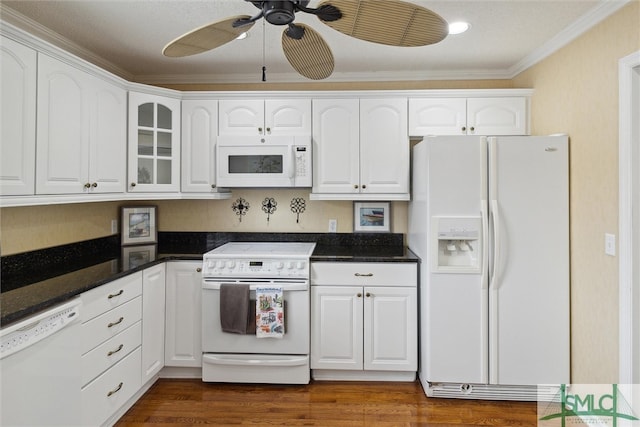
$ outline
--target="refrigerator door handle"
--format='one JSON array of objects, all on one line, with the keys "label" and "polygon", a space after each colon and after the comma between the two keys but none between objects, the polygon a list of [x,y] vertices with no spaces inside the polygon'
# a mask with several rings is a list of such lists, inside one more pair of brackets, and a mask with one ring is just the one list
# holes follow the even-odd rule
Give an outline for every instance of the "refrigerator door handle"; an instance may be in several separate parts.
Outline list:
[{"label": "refrigerator door handle", "polygon": [[488,272],[489,258],[488,249],[489,251],[488,228],[488,200],[481,200],[481,216],[482,238],[482,261],[481,271],[482,283],[481,288],[484,290],[488,289],[489,285],[489,277]]},{"label": "refrigerator door handle", "polygon": [[490,289],[496,290],[500,287],[499,278],[499,273],[501,253],[500,236],[501,238],[500,227],[500,221],[499,208],[497,200],[491,200],[491,214],[493,222],[493,265],[491,279],[489,285]]}]

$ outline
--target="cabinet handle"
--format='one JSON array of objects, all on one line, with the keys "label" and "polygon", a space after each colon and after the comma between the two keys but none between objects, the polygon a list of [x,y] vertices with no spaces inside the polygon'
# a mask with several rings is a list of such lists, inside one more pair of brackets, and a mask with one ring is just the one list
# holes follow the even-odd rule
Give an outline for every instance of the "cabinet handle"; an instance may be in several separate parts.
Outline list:
[{"label": "cabinet handle", "polygon": [[119,296],[123,294],[123,289],[120,290],[120,291],[114,294],[110,294],[108,295],[108,299],[112,299],[113,298]]},{"label": "cabinet handle", "polygon": [[202,268],[198,267],[200,268],[196,268],[196,272],[200,273],[202,270]]},{"label": "cabinet handle", "polygon": [[373,273],[355,273],[354,275],[357,277],[372,277],[373,275]]},{"label": "cabinet handle", "polygon": [[357,297],[359,298],[362,297],[362,293],[357,293]]},{"label": "cabinet handle", "polygon": [[470,129],[471,132],[474,132],[475,131],[475,127],[471,126]]},{"label": "cabinet handle", "polygon": [[107,397],[109,397],[118,392],[122,387],[123,386],[123,382],[120,382],[116,389],[112,390],[107,393]]},{"label": "cabinet handle", "polygon": [[362,189],[366,189],[366,184],[363,184],[362,187]]},{"label": "cabinet handle", "polygon": [[123,348],[123,344],[120,344],[118,348],[115,350],[109,351],[107,354],[107,356],[110,356],[122,350]]},{"label": "cabinet handle", "polygon": [[91,184],[91,187],[96,188],[98,186],[97,182],[95,182]]},{"label": "cabinet handle", "polygon": [[116,322],[112,322],[108,324],[108,328],[110,328],[119,324],[124,320],[124,317],[120,317]]},{"label": "cabinet handle", "polygon": [[87,183],[84,184],[84,188],[88,188],[87,189],[91,187],[91,184],[87,182]]},{"label": "cabinet handle", "polygon": [[371,293],[368,292],[364,295],[367,297],[371,297]]},{"label": "cabinet handle", "polygon": [[263,129],[264,128],[260,127],[258,128],[259,134],[262,134],[263,133]]},{"label": "cabinet handle", "polygon": [[130,185],[131,187],[135,187],[136,185],[135,181],[134,183],[133,181]]},{"label": "cabinet handle", "polygon": [[465,132],[466,131],[466,127],[464,126],[461,128],[462,132]]},{"label": "cabinet handle", "polygon": [[212,189],[215,189],[216,187],[215,183],[214,185],[213,183],[211,186]]},{"label": "cabinet handle", "polygon": [[357,189],[360,187],[356,184],[355,186],[354,184],[354,188]]},{"label": "cabinet handle", "polygon": [[267,127],[266,130],[269,135],[271,132],[271,128],[269,127]]}]

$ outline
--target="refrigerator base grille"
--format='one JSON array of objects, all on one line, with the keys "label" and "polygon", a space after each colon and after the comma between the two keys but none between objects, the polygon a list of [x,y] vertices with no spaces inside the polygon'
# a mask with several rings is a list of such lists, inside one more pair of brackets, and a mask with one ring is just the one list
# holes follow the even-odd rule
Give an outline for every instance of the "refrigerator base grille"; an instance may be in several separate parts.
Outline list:
[{"label": "refrigerator base grille", "polygon": [[560,385],[516,386],[452,383],[426,383],[422,382],[425,392],[428,397],[435,397],[465,399],[492,400],[533,401],[558,401],[560,394]]}]

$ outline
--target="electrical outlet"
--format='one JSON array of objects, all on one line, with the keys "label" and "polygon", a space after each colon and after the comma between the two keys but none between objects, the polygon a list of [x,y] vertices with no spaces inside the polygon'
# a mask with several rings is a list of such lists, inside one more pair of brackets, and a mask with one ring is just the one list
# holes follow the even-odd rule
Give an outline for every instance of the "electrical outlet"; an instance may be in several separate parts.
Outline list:
[{"label": "electrical outlet", "polygon": [[117,234],[118,232],[118,220],[116,219],[112,219],[111,222],[111,234]]},{"label": "electrical outlet", "polygon": [[616,236],[613,234],[605,233],[605,253],[606,255],[615,256],[616,254]]},{"label": "electrical outlet", "polygon": [[329,220],[328,231],[331,233],[336,233],[337,231],[337,220],[335,219],[331,219]]}]

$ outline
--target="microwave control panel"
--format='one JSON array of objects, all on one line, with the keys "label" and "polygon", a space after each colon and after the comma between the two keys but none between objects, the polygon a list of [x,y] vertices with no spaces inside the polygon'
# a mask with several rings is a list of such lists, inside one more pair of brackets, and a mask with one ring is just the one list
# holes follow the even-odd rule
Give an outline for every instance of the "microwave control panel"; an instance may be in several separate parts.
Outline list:
[{"label": "microwave control panel", "polygon": [[294,146],[295,154],[295,187],[311,187],[312,183],[312,166],[311,151],[308,146]]}]

